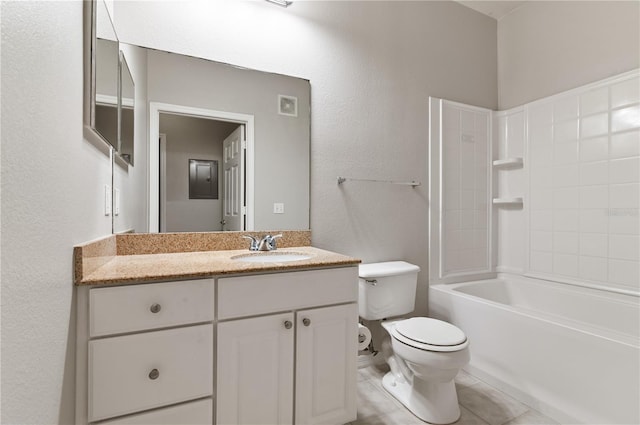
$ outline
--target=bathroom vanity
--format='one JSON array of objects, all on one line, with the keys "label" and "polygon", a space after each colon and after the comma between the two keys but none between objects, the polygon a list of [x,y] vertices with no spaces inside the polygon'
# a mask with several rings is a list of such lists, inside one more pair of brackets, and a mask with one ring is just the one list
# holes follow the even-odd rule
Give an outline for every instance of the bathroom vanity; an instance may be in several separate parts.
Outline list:
[{"label": "bathroom vanity", "polygon": [[[343,424],[356,418],[357,300],[357,259],[306,246],[278,249],[278,253],[304,254],[305,259],[286,262],[243,260],[248,250],[226,250],[84,257],[76,251],[77,319],[77,390],[76,423],[131,424],[231,424],[255,423],[272,424]],[[84,272],[77,269],[82,264],[88,265]]]}]

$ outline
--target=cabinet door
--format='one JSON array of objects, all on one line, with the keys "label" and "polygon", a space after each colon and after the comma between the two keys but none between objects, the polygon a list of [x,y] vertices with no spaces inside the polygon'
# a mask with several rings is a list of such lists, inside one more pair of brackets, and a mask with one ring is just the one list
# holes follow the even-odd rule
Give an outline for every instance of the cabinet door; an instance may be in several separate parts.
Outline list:
[{"label": "cabinet door", "polygon": [[293,389],[294,319],[293,313],[287,313],[218,323],[216,416],[218,425],[235,424],[274,424],[283,425],[292,424],[293,416]]},{"label": "cabinet door", "polygon": [[297,312],[296,371],[296,424],[342,424],[356,419],[357,340],[358,336],[357,327],[358,314],[357,303],[338,306],[306,310]]}]

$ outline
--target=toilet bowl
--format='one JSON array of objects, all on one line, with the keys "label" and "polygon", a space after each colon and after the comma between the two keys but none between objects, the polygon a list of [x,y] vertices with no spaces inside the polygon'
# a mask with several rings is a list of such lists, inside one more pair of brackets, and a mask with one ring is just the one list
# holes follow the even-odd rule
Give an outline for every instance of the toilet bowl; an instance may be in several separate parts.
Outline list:
[{"label": "toilet bowl", "polygon": [[387,334],[382,344],[382,352],[391,369],[383,378],[383,387],[421,420],[434,424],[449,424],[459,420],[460,412],[455,385],[453,380],[461,368],[470,361],[469,343],[463,331],[451,324],[440,320],[424,317],[392,320],[388,319],[412,312],[415,307],[415,292],[419,267],[402,261],[380,263],[361,264],[359,271],[359,306],[360,316],[366,320],[383,320],[381,323]]},{"label": "toilet bowl", "polygon": [[[460,412],[454,380],[460,369],[470,362],[469,343],[463,332],[451,324],[434,319],[423,317],[415,317],[410,319],[381,322],[388,335],[382,346],[384,356],[391,369],[383,378],[383,387],[420,419],[433,424],[449,424],[459,420]],[[433,330],[435,337],[427,336]]]}]

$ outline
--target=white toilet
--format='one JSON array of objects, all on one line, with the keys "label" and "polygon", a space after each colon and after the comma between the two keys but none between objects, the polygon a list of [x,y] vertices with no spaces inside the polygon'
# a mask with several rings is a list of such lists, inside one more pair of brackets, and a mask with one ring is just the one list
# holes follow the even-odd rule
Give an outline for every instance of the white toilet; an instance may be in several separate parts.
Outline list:
[{"label": "white toilet", "polygon": [[393,320],[393,318],[413,311],[415,307],[415,296],[419,267],[402,261],[394,261],[380,263],[360,264],[359,269],[359,314],[362,319],[369,320],[392,319],[383,321],[382,325],[389,335],[382,344],[382,351],[391,370],[383,379],[383,387],[420,419],[433,424],[448,424],[457,421],[460,416],[457,394],[453,380],[459,370],[469,362],[469,343],[463,331],[449,323],[431,318],[421,317]]}]

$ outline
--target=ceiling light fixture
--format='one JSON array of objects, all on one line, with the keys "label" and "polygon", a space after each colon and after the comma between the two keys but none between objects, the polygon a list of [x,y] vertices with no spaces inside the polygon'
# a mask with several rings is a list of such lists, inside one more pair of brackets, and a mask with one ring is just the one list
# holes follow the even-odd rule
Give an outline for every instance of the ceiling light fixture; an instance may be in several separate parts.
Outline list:
[{"label": "ceiling light fixture", "polygon": [[292,1],[284,0],[265,0],[283,7],[287,7],[291,5],[292,3]]}]

